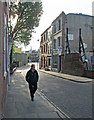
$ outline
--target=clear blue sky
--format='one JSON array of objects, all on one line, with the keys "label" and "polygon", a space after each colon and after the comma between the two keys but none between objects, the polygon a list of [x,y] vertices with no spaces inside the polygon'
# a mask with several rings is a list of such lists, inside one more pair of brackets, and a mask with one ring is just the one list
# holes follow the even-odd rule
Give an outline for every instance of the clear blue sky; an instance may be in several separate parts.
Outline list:
[{"label": "clear blue sky", "polygon": [[38,49],[40,45],[40,43],[36,40],[41,39],[41,34],[50,26],[52,21],[63,11],[66,13],[64,14],[73,13],[80,13],[85,14],[92,15],[92,3],[94,0],[41,0],[43,4],[43,8],[44,12],[41,18],[39,27],[37,28],[36,29],[36,33],[34,33],[31,41],[29,46],[25,49],[29,50],[32,46],[32,49]]}]

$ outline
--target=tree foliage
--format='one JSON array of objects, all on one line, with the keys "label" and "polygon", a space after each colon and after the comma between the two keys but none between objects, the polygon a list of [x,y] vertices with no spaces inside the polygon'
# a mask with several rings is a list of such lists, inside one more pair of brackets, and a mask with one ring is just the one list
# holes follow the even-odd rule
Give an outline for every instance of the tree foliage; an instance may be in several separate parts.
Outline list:
[{"label": "tree foliage", "polygon": [[[31,40],[32,34],[33,33],[35,28],[39,26],[39,22],[42,14],[43,12],[42,7],[42,3],[40,2],[25,2],[21,3],[20,1],[17,5],[15,2],[10,2],[9,11],[10,24],[9,27],[9,36],[10,40],[17,41],[19,43],[24,43],[24,45],[28,45],[30,40]],[[11,19],[15,19],[13,18],[17,18],[17,19],[15,27],[13,27],[13,25],[11,23]]]}]

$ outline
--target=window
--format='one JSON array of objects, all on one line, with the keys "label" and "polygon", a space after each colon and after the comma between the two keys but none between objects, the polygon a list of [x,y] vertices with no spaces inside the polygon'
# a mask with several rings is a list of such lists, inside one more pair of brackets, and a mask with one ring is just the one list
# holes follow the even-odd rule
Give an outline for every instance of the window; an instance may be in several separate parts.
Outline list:
[{"label": "window", "polygon": [[60,46],[60,37],[58,37],[58,46]]},{"label": "window", "polygon": [[48,63],[49,67],[51,65],[50,60],[49,58]]},{"label": "window", "polygon": [[43,48],[43,54],[44,52],[44,46],[42,46]]},{"label": "window", "polygon": [[49,45],[47,49],[48,49],[48,54],[50,54],[49,47]]},{"label": "window", "polygon": [[56,33],[56,25],[54,25],[53,28],[53,33]]},{"label": "window", "polygon": [[45,44],[44,46],[44,54],[45,52]]},{"label": "window", "polygon": [[43,45],[41,48],[41,53],[43,53]]},{"label": "window", "polygon": [[53,57],[53,65],[54,63],[53,67],[56,68],[57,68],[58,62],[58,57],[59,56],[55,55]]},{"label": "window", "polygon": [[44,42],[45,40],[45,33],[44,35]]},{"label": "window", "polygon": [[43,41],[43,35],[41,38],[41,44]]},{"label": "window", "polygon": [[44,69],[45,67],[45,56],[44,58]]},{"label": "window", "polygon": [[48,38],[48,32],[46,32],[46,41]]},{"label": "window", "polygon": [[61,20],[59,20],[58,22],[59,26],[58,24],[58,30],[61,30]]},{"label": "window", "polygon": [[53,45],[54,49],[56,49],[56,39],[54,39],[54,44],[53,42],[54,47]]},{"label": "window", "polygon": [[46,53],[47,51],[47,42],[46,44]]},{"label": "window", "polygon": [[52,52],[52,45],[50,45],[50,55]]}]

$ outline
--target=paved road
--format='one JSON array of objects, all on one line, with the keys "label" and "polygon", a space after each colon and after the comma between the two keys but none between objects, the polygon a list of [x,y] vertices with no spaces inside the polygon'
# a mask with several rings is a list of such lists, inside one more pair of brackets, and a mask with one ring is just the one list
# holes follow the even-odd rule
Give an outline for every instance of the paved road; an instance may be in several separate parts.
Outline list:
[{"label": "paved road", "polygon": [[40,72],[39,89],[42,93],[46,95],[50,101],[51,101],[57,106],[64,112],[69,116],[72,118],[91,118],[92,116],[92,83],[76,83],[71,81],[67,81],[61,78],[56,77]]},{"label": "paved road", "polygon": [[[64,112],[69,116],[72,118],[91,118],[92,116],[92,83],[78,83],[62,79],[62,78],[55,77],[48,74],[47,74],[40,72],[39,73],[39,88],[38,86],[39,92],[40,90],[43,94],[47,96],[47,98],[51,101],[57,106]],[[25,67],[26,68],[22,70],[24,71],[22,71],[25,76],[26,72],[30,67],[31,63],[30,62],[29,66]],[[36,65],[36,70],[37,68],[37,63]]]}]

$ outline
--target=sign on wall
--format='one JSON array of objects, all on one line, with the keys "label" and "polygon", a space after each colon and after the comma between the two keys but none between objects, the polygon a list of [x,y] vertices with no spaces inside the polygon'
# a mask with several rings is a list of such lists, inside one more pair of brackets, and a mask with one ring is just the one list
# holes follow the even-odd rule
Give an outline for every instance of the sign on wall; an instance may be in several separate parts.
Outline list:
[{"label": "sign on wall", "polygon": [[58,52],[62,52],[62,47],[60,45],[58,48]]},{"label": "sign on wall", "polygon": [[73,34],[68,34],[68,40],[74,40],[74,38]]},{"label": "sign on wall", "polygon": [[83,43],[84,48],[86,49],[87,48],[87,44],[85,43]]}]

